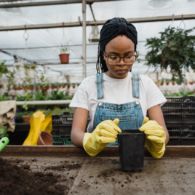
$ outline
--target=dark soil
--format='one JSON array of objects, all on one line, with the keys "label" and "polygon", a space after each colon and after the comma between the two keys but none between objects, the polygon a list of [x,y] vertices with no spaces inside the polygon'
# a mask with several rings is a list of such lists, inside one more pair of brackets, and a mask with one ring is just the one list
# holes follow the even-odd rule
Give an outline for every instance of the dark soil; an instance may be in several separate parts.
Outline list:
[{"label": "dark soil", "polygon": [[141,172],[127,172],[120,170],[119,157],[100,157],[92,158],[70,157],[46,157],[42,156],[16,157],[4,157],[0,158],[0,195],[59,195],[57,194],[86,195],[96,194],[99,195],[112,195],[116,194],[125,195],[131,194],[136,195],[144,194],[155,195],[176,195],[180,194],[191,195],[195,193],[194,182],[195,184],[194,176],[195,158],[181,158],[165,158],[160,160],[156,160],[149,158],[144,161],[144,170]]},{"label": "dark soil", "polygon": [[64,191],[66,191],[66,186],[65,186],[58,184],[58,181],[59,177],[55,175],[51,172],[44,173],[40,172],[35,172],[33,173],[30,169],[29,165],[23,165],[17,166],[17,162],[13,163],[8,161],[8,160],[0,158],[0,194],[3,195],[32,195],[36,194],[47,195],[53,194],[51,195],[60,195],[64,194]]}]

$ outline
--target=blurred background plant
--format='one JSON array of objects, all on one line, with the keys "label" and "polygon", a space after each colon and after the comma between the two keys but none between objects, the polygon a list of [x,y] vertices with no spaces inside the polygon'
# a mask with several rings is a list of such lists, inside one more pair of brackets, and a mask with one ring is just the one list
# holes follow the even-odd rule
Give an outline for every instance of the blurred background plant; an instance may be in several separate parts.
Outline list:
[{"label": "blurred background plant", "polygon": [[145,57],[146,63],[146,65],[151,66],[158,68],[162,71],[170,72],[172,75],[172,79],[173,81],[177,81],[177,83],[180,83],[184,81],[184,71],[189,71],[190,67],[194,72],[195,68],[195,35],[192,35],[192,32],[195,28],[187,29],[187,30],[179,28],[172,27],[168,27],[162,32],[160,32],[160,36],[159,38],[155,37],[147,39],[146,42],[146,47],[148,48],[148,52],[147,52]]}]

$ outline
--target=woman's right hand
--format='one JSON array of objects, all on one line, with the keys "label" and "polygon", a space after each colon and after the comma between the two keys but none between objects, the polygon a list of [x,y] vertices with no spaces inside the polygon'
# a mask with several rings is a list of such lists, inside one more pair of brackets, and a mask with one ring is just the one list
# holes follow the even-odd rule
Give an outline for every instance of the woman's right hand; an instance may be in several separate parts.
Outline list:
[{"label": "woman's right hand", "polygon": [[95,129],[92,133],[85,133],[83,140],[83,146],[86,152],[91,156],[95,156],[104,149],[105,146],[109,143],[115,142],[117,138],[118,133],[122,132],[118,125],[119,123],[119,119],[115,119],[113,120],[107,120],[103,121],[99,124],[97,126]]}]

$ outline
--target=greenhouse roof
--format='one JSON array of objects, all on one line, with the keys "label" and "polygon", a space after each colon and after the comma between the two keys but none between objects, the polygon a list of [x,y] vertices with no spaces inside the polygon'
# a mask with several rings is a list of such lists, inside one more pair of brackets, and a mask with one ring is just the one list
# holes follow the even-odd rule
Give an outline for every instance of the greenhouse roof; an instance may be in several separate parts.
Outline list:
[{"label": "greenhouse roof", "polygon": [[[96,29],[100,29],[103,22],[112,17],[125,17],[136,25],[138,32],[138,50],[140,54],[141,62],[137,62],[137,68],[142,68],[144,63],[144,57],[146,49],[145,44],[146,39],[155,36],[159,36],[159,32],[163,31],[167,26],[174,26],[186,29],[191,28],[195,26],[195,14],[194,10],[195,4],[195,0],[106,0],[83,0],[83,2],[78,0],[36,0],[32,1],[28,0],[5,0],[0,2],[0,60],[5,62],[8,66],[12,66],[20,61],[29,64],[35,63],[43,69],[49,74],[59,75],[68,75],[83,78],[83,76],[94,74],[97,54],[97,42],[92,42],[88,39],[92,36],[92,30]],[[59,64],[59,52],[62,47],[66,47],[70,52],[70,63],[65,65]],[[86,38],[84,26],[86,20]],[[86,55],[84,51],[86,42]],[[85,6],[84,2],[86,2],[86,13]]]}]

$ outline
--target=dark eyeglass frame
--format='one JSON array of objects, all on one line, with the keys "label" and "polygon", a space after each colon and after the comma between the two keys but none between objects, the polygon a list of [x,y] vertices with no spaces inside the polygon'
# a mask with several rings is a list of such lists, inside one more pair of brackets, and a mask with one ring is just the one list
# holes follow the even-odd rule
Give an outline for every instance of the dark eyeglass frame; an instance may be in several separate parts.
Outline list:
[{"label": "dark eyeglass frame", "polygon": [[[134,63],[137,57],[138,57],[136,52],[126,54],[122,56],[119,55],[114,53],[110,53],[110,54],[105,52],[104,55],[108,60],[109,63],[112,64],[120,63],[121,62],[121,58],[122,59],[124,63],[129,64]],[[133,58],[134,57],[136,58]]]}]

